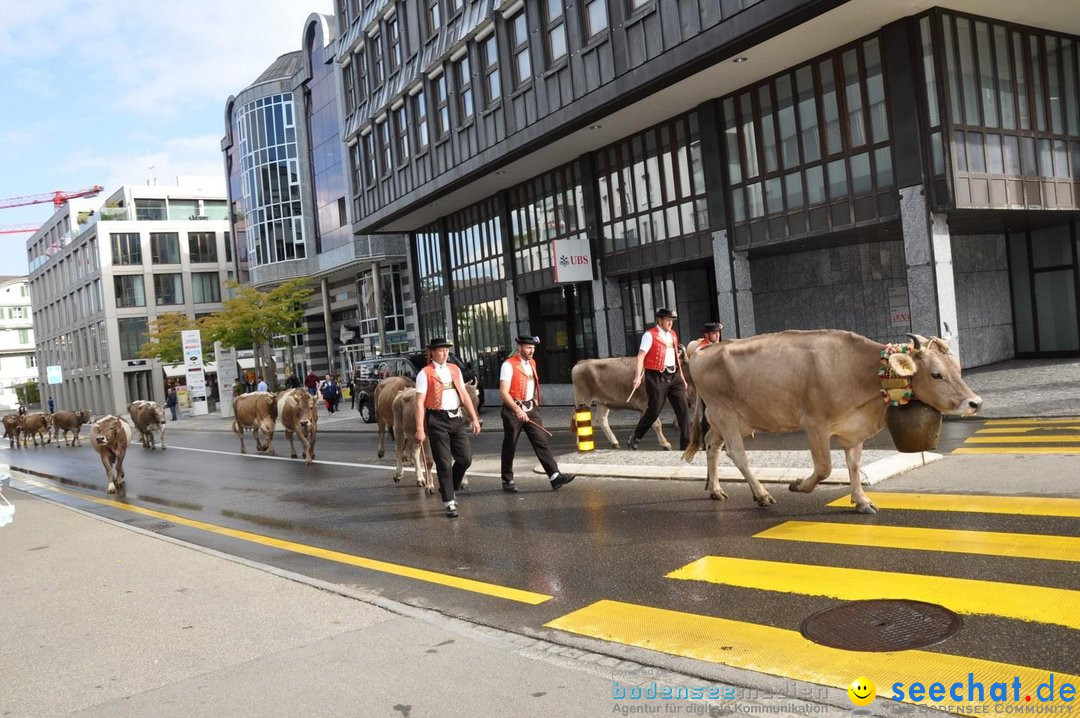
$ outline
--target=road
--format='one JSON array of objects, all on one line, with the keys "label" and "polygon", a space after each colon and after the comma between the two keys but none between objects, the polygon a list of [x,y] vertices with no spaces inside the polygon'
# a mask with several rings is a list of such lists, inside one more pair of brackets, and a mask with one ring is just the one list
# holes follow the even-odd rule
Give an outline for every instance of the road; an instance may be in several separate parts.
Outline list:
[{"label": "road", "polygon": [[[128,452],[126,496],[108,499],[101,464],[89,446],[3,449],[12,467],[37,474],[40,494],[156,532],[321,579],[506,630],[549,637],[559,630],[616,644],[657,649],[670,655],[746,668],[801,681],[822,682],[822,669],[805,667],[830,656],[795,655],[786,643],[806,618],[843,600],[888,593],[886,581],[898,581],[900,594],[914,593],[958,605],[964,628],[944,643],[911,653],[913,664],[959,679],[994,662],[1005,671],[1075,674],[1080,663],[1080,500],[1023,504],[1002,498],[1002,507],[941,498],[1000,458],[956,454],[919,472],[937,488],[934,494],[884,494],[879,515],[862,517],[845,506],[846,488],[825,486],[808,495],[772,490],[779,503],[765,510],[754,505],[745,484],[727,484],[728,503],[711,502],[698,482],[583,478],[555,493],[541,476],[526,473],[528,445],[522,438],[517,472],[520,494],[505,494],[495,473],[472,475],[470,492],[459,495],[462,519],[447,520],[438,497],[425,497],[408,476],[399,485],[392,482],[392,461],[376,459],[374,436],[324,432],[319,438],[316,464],[239,454],[236,438],[224,433],[170,429],[165,453],[135,446]],[[946,422],[941,450],[987,448],[981,437],[1055,433],[1018,425],[994,426],[972,422]],[[859,653],[860,665],[904,676],[894,653]],[[497,457],[501,434],[486,431],[475,443],[476,457]],[[799,446],[789,437],[758,437],[751,450]],[[567,432],[556,432],[556,453],[572,450]],[[881,435],[867,448],[890,448],[887,436]],[[288,456],[281,435],[274,441],[280,455]],[[889,506],[896,497],[907,498],[908,505]]]}]

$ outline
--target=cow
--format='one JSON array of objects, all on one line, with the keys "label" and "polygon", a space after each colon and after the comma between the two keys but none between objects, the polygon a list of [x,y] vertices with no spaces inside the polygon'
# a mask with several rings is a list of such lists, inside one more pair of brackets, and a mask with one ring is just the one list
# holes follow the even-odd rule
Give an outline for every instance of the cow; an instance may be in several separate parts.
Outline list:
[{"label": "cow", "polygon": [[128,412],[135,429],[139,434],[143,448],[156,449],[156,444],[154,435],[157,431],[162,450],[166,450],[164,438],[165,426],[165,409],[163,404],[146,400],[135,400],[128,405]]},{"label": "cow", "polygon": [[[722,342],[691,357],[689,365],[699,396],[699,405],[691,431],[691,444],[682,457],[689,462],[700,448],[707,448],[709,493],[714,500],[727,499],[718,479],[719,452],[722,446],[750,486],[755,502],[763,508],[776,502],[749,470],[743,439],[757,431],[779,434],[802,429],[807,435],[814,464],[813,474],[790,484],[788,490],[808,493],[831,472],[830,439],[835,436],[845,452],[853,503],[859,513],[876,513],[876,507],[863,491],[859,477],[863,442],[878,433],[885,425],[888,402],[877,373],[885,361],[895,375],[910,378],[913,397],[941,412],[968,416],[977,412],[983,401],[962,381],[960,364],[943,339],[910,334],[910,345],[884,345],[845,330],[784,331]],[[703,413],[710,427],[703,443],[701,419]]]},{"label": "cow", "polygon": [[27,445],[28,437],[32,437],[35,446],[38,446],[38,436],[41,435],[43,445],[52,441],[52,415],[42,412],[35,412],[23,416],[20,429],[23,445]]},{"label": "cow", "polygon": [[106,415],[91,426],[90,437],[92,446],[99,454],[109,482],[107,492],[113,495],[124,488],[125,478],[123,463],[127,449],[131,442],[132,427],[118,415]]},{"label": "cow", "polygon": [[396,376],[384,379],[376,385],[374,396],[375,411],[378,429],[378,457],[383,459],[385,452],[385,435],[388,430],[391,435],[391,439],[395,437],[393,404],[396,397],[402,390],[415,387],[415,383],[411,378]]},{"label": "cow", "polygon": [[[393,402],[393,430],[397,448],[397,462],[394,477],[395,484],[403,477],[403,463],[407,456],[415,469],[417,486],[424,487],[429,495],[436,491],[436,480],[432,469],[433,459],[429,440],[425,440],[423,451],[416,440],[416,425],[415,410],[416,392],[415,388],[405,388],[398,393]],[[479,395],[475,380],[464,384],[475,409],[479,405]],[[463,489],[468,489],[468,478],[464,477],[461,485]],[[423,453],[423,464],[421,457]]]},{"label": "cow", "polygon": [[244,432],[251,430],[255,438],[257,451],[276,454],[271,445],[277,418],[277,404],[275,395],[269,392],[255,391],[236,397],[233,401],[234,412],[233,431],[240,436],[241,454],[246,453],[244,441]]},{"label": "cow", "polygon": [[290,444],[290,458],[297,458],[293,438],[294,432],[300,441],[304,460],[309,466],[314,459],[314,449],[317,433],[318,412],[315,400],[304,388],[293,388],[277,394],[276,412],[284,430],[285,436]]},{"label": "cow", "polygon": [[15,448],[20,443],[21,422],[22,416],[16,413],[12,413],[3,416],[4,434],[4,438],[9,438],[10,445],[9,448]]},{"label": "cow", "polygon": [[[598,422],[613,449],[618,449],[621,445],[609,426],[608,417],[611,410],[633,410],[643,415],[648,405],[648,397],[643,385],[634,392],[633,384],[636,367],[636,357],[616,357],[601,359],[590,359],[577,362],[571,372],[575,406],[586,406],[596,402]],[[671,445],[663,434],[661,421],[657,419],[652,425],[661,447],[670,451]]]},{"label": "cow", "polygon": [[[61,439],[65,443],[72,446],[81,446],[81,425],[91,422],[91,412],[87,410],[73,411],[62,410],[53,413],[53,436],[59,448]],[[68,432],[72,433],[72,439],[67,439]]]}]

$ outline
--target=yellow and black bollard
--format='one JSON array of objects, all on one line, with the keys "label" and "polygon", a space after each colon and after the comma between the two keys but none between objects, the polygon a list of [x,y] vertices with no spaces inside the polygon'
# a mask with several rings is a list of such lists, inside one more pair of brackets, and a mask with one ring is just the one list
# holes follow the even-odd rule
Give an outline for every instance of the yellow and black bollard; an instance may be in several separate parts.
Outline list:
[{"label": "yellow and black bollard", "polygon": [[576,409],[574,415],[574,421],[577,438],[578,452],[586,452],[593,451],[595,447],[594,444],[591,410],[586,406],[581,406]]}]

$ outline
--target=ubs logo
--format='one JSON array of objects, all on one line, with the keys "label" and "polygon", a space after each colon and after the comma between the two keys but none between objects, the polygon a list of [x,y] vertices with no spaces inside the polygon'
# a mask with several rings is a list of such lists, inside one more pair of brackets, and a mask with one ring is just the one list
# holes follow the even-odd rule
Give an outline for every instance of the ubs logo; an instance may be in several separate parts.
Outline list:
[{"label": "ubs logo", "polygon": [[589,259],[588,255],[580,254],[574,254],[570,255],[562,254],[559,258],[559,264],[564,267],[574,265],[585,265],[589,264]]}]

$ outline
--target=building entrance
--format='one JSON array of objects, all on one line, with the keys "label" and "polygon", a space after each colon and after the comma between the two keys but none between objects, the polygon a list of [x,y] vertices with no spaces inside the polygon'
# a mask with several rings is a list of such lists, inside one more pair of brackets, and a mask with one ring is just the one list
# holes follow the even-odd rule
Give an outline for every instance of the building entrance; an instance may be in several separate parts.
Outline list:
[{"label": "building entrance", "polygon": [[1017,356],[1026,357],[1071,355],[1080,353],[1080,323],[1078,319],[1078,264],[1075,235],[1077,231],[1076,222],[1008,233],[1008,244]]},{"label": "building entrance", "polygon": [[573,366],[578,360],[598,357],[594,321],[594,311],[591,288],[586,284],[570,284],[528,295],[528,300],[531,331],[540,338],[541,342],[537,352],[538,365],[541,381],[545,383],[567,384],[571,382],[570,373]]}]

